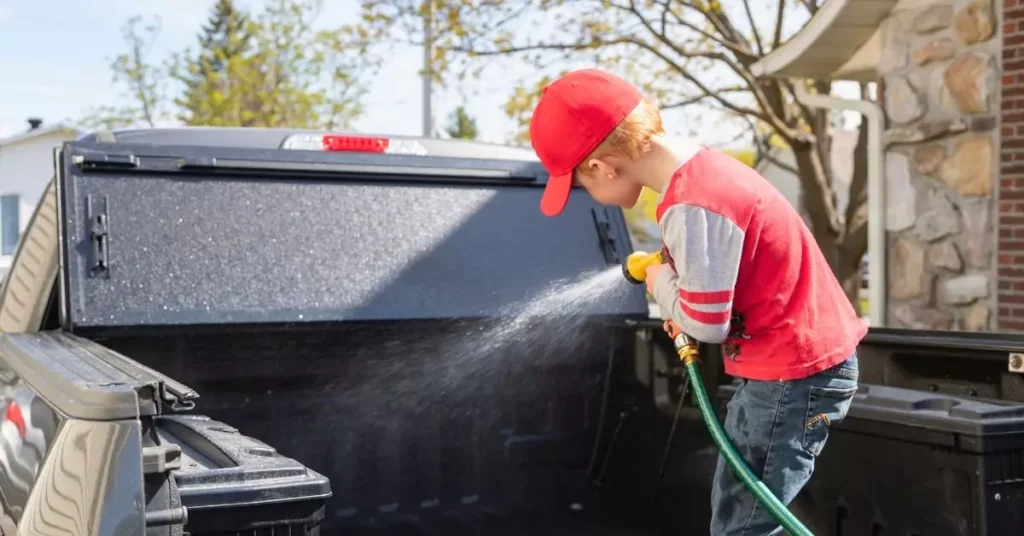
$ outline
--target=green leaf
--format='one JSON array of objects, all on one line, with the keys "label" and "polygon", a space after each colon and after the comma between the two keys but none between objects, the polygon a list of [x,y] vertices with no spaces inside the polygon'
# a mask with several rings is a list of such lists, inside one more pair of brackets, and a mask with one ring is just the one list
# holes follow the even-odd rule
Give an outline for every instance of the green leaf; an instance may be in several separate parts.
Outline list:
[{"label": "green leaf", "polygon": [[[129,51],[111,60],[113,80],[125,89],[125,100],[132,104],[123,108],[105,108],[90,111],[90,122],[151,126],[170,110],[172,115],[189,125],[296,127],[318,128],[327,125],[348,125],[363,112],[357,101],[365,92],[365,74],[379,66],[379,58],[366,50],[365,42],[370,36],[364,27],[323,28],[315,26],[322,4],[320,0],[270,0],[260,13],[250,13],[240,8],[235,0],[217,0],[211,7],[209,17],[198,33],[195,45],[172,53],[162,65],[149,59],[147,55],[159,31],[159,20],[145,24],[141,16],[131,17],[124,26],[123,33]],[[173,83],[179,91],[169,90]]]},{"label": "green leaf", "polygon": [[448,116],[448,124],[445,130],[452,138],[471,140],[476,140],[479,134],[476,120],[470,116],[464,106],[459,106]]}]

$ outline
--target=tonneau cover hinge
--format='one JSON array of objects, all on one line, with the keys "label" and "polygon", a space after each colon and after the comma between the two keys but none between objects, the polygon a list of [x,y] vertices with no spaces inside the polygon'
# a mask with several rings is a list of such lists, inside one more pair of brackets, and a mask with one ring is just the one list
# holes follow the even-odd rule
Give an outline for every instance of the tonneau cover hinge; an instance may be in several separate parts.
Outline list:
[{"label": "tonneau cover hinge", "polygon": [[72,162],[80,168],[97,170],[106,169],[133,169],[139,167],[139,160],[136,155],[129,153],[111,153],[91,150],[87,150],[76,153],[72,157]]},{"label": "tonneau cover hinge", "polygon": [[599,240],[599,244],[602,249],[605,259],[608,264],[620,264],[624,259],[620,258],[615,238],[612,236],[610,219],[609,214],[607,209],[602,209],[592,208],[591,211],[598,234]]},{"label": "tonneau cover hinge", "polygon": [[92,245],[92,261],[89,273],[90,277],[109,278],[109,246],[110,238],[109,231],[108,196],[97,197],[92,195],[87,195],[87,217],[89,221],[90,237]]}]

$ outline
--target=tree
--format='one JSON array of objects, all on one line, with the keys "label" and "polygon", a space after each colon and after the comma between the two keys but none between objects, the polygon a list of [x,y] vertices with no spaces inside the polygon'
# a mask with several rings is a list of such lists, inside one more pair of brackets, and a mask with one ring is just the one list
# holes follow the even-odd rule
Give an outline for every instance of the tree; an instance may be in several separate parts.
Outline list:
[{"label": "tree", "polygon": [[252,28],[250,24],[250,18],[248,14],[239,10],[235,5],[234,0],[218,0],[214,7],[209,20],[199,37],[201,48],[200,64],[204,71],[217,72],[224,72],[227,63],[231,58],[243,56],[250,50],[252,41]]},{"label": "tree", "polygon": [[181,109],[178,118],[188,125],[247,125],[259,114],[258,103],[251,95],[241,95],[239,82],[259,75],[259,71],[251,72],[252,63],[246,60],[252,55],[253,41],[253,28],[248,14],[237,9],[233,0],[218,0],[208,21],[198,37],[199,49],[195,54],[187,52],[175,58],[176,62],[174,76],[185,85],[184,93],[175,102]]},{"label": "tree", "polygon": [[[794,99],[794,81],[782,79],[757,79],[750,67],[787,39],[787,19],[813,16],[825,0],[774,1],[734,0],[521,0],[501,2],[490,0],[363,0],[364,33],[378,37],[416,41],[425,16],[430,12],[435,50],[433,71],[467,73],[496,58],[522,60],[535,67],[536,78],[515,89],[506,107],[507,114],[525,126],[541,88],[562,71],[585,65],[600,65],[638,83],[664,111],[681,108],[711,110],[732,124],[742,125],[761,158],[765,153],[764,141],[775,136],[793,151],[805,205],[815,238],[856,307],[860,276],[859,265],[867,246],[866,183],[862,157],[857,163],[847,213],[839,214],[831,171],[828,166],[830,118],[828,112],[803,106]],[[825,94],[832,91],[829,81],[807,81],[810,91]],[[518,141],[526,141],[528,133],[522,132]],[[863,156],[863,134],[858,155]]]},{"label": "tree", "polygon": [[318,128],[345,128],[363,112],[359,100],[365,92],[359,76],[372,66],[369,57],[347,47],[347,31],[342,28],[318,30],[315,25],[322,7],[322,0],[271,0],[260,15],[252,18],[240,12],[231,0],[221,0],[214,7],[210,22],[199,37],[199,51],[179,55],[176,76],[187,88],[183,97],[177,101],[183,121],[189,124],[207,125]]},{"label": "tree", "polygon": [[459,139],[474,140],[478,138],[478,130],[476,120],[469,115],[464,106],[458,106],[449,116],[449,123],[445,130],[453,138]]},{"label": "tree", "polygon": [[87,128],[111,129],[144,126],[153,127],[162,115],[163,100],[165,95],[166,71],[163,66],[151,64],[148,60],[149,53],[160,31],[161,22],[158,16],[146,24],[141,16],[136,16],[127,20],[122,29],[122,35],[128,45],[129,51],[114,58],[111,62],[112,80],[115,85],[123,85],[125,89],[122,94],[123,100],[130,104],[119,106],[101,106],[88,111],[80,123]]},{"label": "tree", "polygon": [[[359,34],[346,27],[322,29],[316,25],[323,0],[270,0],[261,12],[253,16],[242,11],[230,0],[219,0],[213,7],[209,20],[198,36],[198,47],[173,54],[163,65],[148,62],[147,53],[158,31],[147,26],[143,32],[137,28],[140,17],[132,18],[124,31],[131,51],[119,57],[112,64],[116,82],[127,86],[127,106],[99,108],[87,118],[86,124],[111,128],[126,126],[153,126],[158,119],[172,117],[190,125],[314,128],[346,128],[363,112],[360,102],[365,86],[363,77],[380,63],[368,51],[350,46],[350,36]],[[175,82],[175,88],[164,87]]]}]

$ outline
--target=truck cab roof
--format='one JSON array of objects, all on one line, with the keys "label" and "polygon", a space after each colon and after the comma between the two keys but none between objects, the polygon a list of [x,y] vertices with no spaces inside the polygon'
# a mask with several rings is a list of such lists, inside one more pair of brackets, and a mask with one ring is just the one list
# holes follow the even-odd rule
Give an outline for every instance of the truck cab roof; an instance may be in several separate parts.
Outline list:
[{"label": "truck cab roof", "polygon": [[[537,174],[537,179],[546,181],[546,173],[532,150],[528,148],[461,139],[447,139],[385,134],[371,134],[304,129],[231,127],[174,127],[168,128],[134,129],[86,133],[77,140],[88,143],[116,143],[173,146],[199,146],[211,148],[238,148],[271,150],[286,149],[290,143],[301,139],[308,148],[319,141],[324,150],[353,153],[379,152],[385,154],[408,154],[432,158],[516,161],[534,163],[531,167]],[[355,142],[348,144],[347,149],[339,147],[346,141]],[[380,149],[371,151],[365,149],[375,145]],[[332,142],[336,145],[333,150],[325,145]]]}]

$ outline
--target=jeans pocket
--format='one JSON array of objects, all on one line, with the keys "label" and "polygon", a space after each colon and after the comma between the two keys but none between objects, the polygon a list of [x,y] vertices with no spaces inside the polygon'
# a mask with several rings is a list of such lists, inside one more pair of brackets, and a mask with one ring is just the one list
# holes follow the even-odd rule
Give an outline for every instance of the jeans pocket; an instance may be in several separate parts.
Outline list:
[{"label": "jeans pocket", "polygon": [[836,380],[850,380],[855,382],[859,380],[859,370],[858,355],[855,353],[845,361],[825,371],[825,375]]},{"label": "jeans pocket", "polygon": [[857,385],[847,386],[813,386],[809,388],[807,411],[805,417],[802,445],[806,452],[813,457],[817,457],[823,449],[828,437],[831,426],[842,421],[846,417],[853,398],[857,391]]}]

